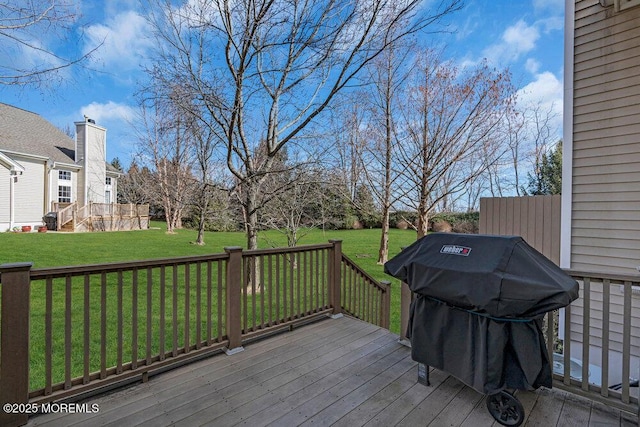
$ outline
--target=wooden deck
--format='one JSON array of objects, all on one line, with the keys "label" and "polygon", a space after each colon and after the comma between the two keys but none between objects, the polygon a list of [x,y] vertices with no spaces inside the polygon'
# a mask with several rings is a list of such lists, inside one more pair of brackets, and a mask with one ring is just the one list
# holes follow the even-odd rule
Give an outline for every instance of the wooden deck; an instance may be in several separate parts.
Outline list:
[{"label": "wooden deck", "polygon": [[[223,426],[239,425],[256,426],[334,425],[341,426],[498,426],[486,410],[484,396],[440,371],[431,372],[431,386],[427,387],[417,383],[417,365],[410,358],[410,350],[397,342],[398,337],[378,327],[349,317],[325,320],[246,345],[244,351],[230,356],[222,354],[152,377],[149,381],[87,400],[82,403],[99,404],[99,412],[88,414],[77,413],[37,415],[30,420],[29,426],[113,425],[118,426],[196,426],[200,425]],[[524,426],[637,426],[637,421],[633,416],[558,390],[541,389],[536,392],[519,392],[518,397],[525,408],[527,416]]]}]

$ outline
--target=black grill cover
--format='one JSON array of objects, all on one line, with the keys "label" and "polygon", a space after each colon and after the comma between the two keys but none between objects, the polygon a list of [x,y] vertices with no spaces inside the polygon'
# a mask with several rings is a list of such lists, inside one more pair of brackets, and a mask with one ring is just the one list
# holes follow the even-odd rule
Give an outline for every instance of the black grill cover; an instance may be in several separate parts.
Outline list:
[{"label": "black grill cover", "polygon": [[411,339],[413,359],[451,374],[481,393],[493,394],[505,389],[535,389],[541,386],[552,387],[551,369],[541,327],[541,314],[567,305],[578,297],[578,283],[519,237],[512,237],[434,233],[416,242],[385,264],[385,272],[407,283],[417,296],[412,303],[407,336]]},{"label": "black grill cover", "polygon": [[444,303],[419,295],[412,303],[410,320],[407,334],[411,341],[412,359],[451,374],[480,393],[494,394],[506,389],[517,389],[534,390],[542,386],[552,388],[552,372],[539,319],[524,322],[510,321],[498,321],[460,309],[450,307]]},{"label": "black grill cover", "polygon": [[557,266],[517,236],[497,236],[439,233],[433,233],[417,241],[385,264],[385,272],[407,283],[412,291],[418,294],[432,297],[452,305],[496,317],[533,317],[569,304],[578,297],[578,283]]}]

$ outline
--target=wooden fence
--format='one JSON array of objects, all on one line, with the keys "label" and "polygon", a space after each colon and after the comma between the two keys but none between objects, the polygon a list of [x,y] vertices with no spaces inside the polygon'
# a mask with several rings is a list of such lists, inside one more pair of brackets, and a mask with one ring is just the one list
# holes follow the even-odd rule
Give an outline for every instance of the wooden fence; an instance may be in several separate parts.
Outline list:
[{"label": "wooden fence", "polygon": [[510,197],[498,198],[481,198],[480,203],[479,234],[504,235],[515,235],[522,236],[525,241],[559,266],[560,259],[560,232],[561,210],[561,195],[552,195],[550,196]]},{"label": "wooden fence", "polygon": [[[151,375],[221,351],[231,354],[241,350],[244,343],[292,326],[330,315],[349,314],[386,328],[389,324],[390,283],[378,283],[342,254],[341,242],[336,240],[325,244],[291,248],[244,251],[238,247],[225,248],[225,253],[194,257],[40,269],[32,269],[30,263],[0,265],[1,306],[0,401],[21,404],[50,402],[132,381],[145,380]],[[9,414],[0,412],[0,426],[23,425],[28,421],[27,414]]]}]

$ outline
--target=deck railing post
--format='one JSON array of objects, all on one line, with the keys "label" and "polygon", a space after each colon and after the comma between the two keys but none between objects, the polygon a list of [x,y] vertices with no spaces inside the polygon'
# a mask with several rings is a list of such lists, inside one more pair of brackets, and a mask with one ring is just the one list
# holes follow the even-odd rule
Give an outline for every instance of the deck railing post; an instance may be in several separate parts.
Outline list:
[{"label": "deck railing post", "polygon": [[381,319],[382,321],[380,326],[386,329],[390,329],[390,310],[391,300],[390,296],[391,290],[391,282],[387,281],[382,281],[379,283],[385,287],[385,291],[382,296],[381,315]]},{"label": "deck railing post", "polygon": [[241,326],[241,297],[242,275],[242,247],[225,247],[224,250],[230,256],[227,263],[226,276],[226,331],[229,342],[225,352],[229,355],[242,351],[241,340],[242,327]]},{"label": "deck railing post", "polygon": [[400,338],[399,343],[410,346],[410,341],[407,335],[407,330],[409,322],[410,311],[410,307],[412,300],[412,293],[407,283],[403,282],[401,284],[401,296],[400,319]]},{"label": "deck railing post", "polygon": [[0,265],[1,283],[1,298],[0,363],[0,404],[4,407],[0,412],[0,426],[20,426],[28,423],[28,414],[18,407],[13,411],[9,404],[25,405],[29,401],[29,328],[30,306],[30,271],[33,263],[15,263]]},{"label": "deck railing post", "polygon": [[[399,342],[404,345],[411,347],[410,340],[407,336],[407,330],[409,322],[410,313],[410,309],[411,303],[413,299],[413,294],[409,287],[407,283],[403,282],[401,284],[401,296],[400,319],[400,337]],[[406,246],[401,247],[401,251],[405,250]]]},{"label": "deck railing post", "polygon": [[341,244],[342,246],[342,240],[333,239],[328,241],[334,246],[330,249],[329,266],[329,302],[333,310],[332,318],[342,317],[341,298],[341,276],[342,254]]}]

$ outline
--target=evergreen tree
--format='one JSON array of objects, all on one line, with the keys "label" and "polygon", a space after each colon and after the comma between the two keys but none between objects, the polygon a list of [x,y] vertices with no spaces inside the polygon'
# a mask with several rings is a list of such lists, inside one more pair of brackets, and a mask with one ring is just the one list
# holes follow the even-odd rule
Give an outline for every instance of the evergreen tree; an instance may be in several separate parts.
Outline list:
[{"label": "evergreen tree", "polygon": [[523,189],[523,193],[527,195],[546,195],[561,194],[562,184],[562,142],[560,139],[556,144],[552,150],[542,155],[539,161],[536,162],[534,174],[528,173],[529,181],[528,189]]}]

